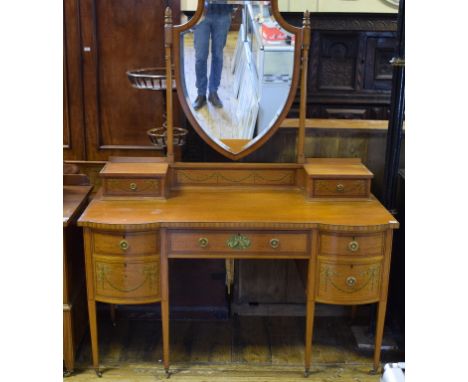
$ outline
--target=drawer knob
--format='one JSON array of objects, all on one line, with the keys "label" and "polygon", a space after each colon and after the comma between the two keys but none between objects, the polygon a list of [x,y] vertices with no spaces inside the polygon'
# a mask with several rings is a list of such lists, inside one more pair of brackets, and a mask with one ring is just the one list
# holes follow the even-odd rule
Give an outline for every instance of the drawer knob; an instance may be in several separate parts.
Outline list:
[{"label": "drawer knob", "polygon": [[131,188],[129,189],[133,191],[137,190],[137,184],[135,183],[130,183],[129,188]]},{"label": "drawer knob", "polygon": [[198,242],[201,248],[205,248],[207,247],[209,242],[207,238],[200,238],[199,237]]},{"label": "drawer knob", "polygon": [[336,189],[337,192],[343,192],[345,188],[343,184],[337,184]]},{"label": "drawer knob", "polygon": [[356,285],[356,281],[357,281],[355,277],[351,276],[350,276],[348,277],[347,277],[346,281],[346,285],[351,288],[352,288]]},{"label": "drawer knob", "polygon": [[251,244],[251,241],[245,236],[240,234],[236,234],[227,240],[227,246],[232,249],[239,249],[241,250],[249,248]]},{"label": "drawer knob", "polygon": [[121,250],[126,251],[129,247],[129,243],[125,240],[121,240],[119,244],[119,245],[121,249]]},{"label": "drawer knob", "polygon": [[348,247],[349,251],[354,252],[355,252],[359,249],[359,245],[357,241],[353,240],[354,241],[349,242]]},{"label": "drawer knob", "polygon": [[271,248],[275,249],[279,247],[280,241],[280,240],[276,238],[272,238],[269,243],[270,243]]}]

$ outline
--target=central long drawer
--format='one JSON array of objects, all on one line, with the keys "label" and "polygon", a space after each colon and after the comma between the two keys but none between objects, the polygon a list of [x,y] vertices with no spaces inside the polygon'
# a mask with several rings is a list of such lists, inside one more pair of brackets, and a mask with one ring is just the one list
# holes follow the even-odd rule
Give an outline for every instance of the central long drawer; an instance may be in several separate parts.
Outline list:
[{"label": "central long drawer", "polygon": [[169,230],[167,233],[168,252],[170,257],[188,257],[192,255],[203,257],[227,255],[234,257],[283,257],[304,258],[309,256],[310,252],[310,236],[308,232],[304,231],[281,231],[217,230]]}]

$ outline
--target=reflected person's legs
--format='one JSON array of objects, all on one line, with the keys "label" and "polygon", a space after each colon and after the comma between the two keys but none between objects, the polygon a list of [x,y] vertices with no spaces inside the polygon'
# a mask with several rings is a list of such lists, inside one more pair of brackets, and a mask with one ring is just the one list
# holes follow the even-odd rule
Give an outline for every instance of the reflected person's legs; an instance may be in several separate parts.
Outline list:
[{"label": "reflected person's legs", "polygon": [[211,51],[212,57],[209,84],[210,101],[217,107],[222,107],[222,104],[216,93],[220,84],[223,66],[223,51],[226,44],[227,37],[231,22],[231,13],[226,13],[224,14],[220,14],[213,18],[211,23],[212,29],[211,38],[212,42]]},{"label": "reflected person's legs", "polygon": [[[195,58],[195,64],[196,84],[198,97],[194,104],[194,108],[197,109],[204,105],[203,99],[206,102],[207,83],[208,85],[207,72],[207,63],[209,52],[210,26],[209,20],[205,19],[195,27],[194,36]],[[205,97],[201,99],[201,101],[199,97]]]}]

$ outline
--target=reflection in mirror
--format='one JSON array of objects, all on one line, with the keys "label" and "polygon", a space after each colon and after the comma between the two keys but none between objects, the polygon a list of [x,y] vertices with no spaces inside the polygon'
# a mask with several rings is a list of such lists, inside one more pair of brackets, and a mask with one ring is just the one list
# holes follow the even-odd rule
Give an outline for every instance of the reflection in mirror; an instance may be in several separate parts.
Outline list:
[{"label": "reflection in mirror", "polygon": [[273,17],[270,1],[243,1],[213,0],[206,2],[202,17],[194,27],[181,35],[181,72],[182,86],[187,103],[201,128],[215,141],[229,151],[237,153],[248,147],[253,140],[262,136],[272,127],[287,101],[291,86],[294,63],[294,35],[284,30]]}]

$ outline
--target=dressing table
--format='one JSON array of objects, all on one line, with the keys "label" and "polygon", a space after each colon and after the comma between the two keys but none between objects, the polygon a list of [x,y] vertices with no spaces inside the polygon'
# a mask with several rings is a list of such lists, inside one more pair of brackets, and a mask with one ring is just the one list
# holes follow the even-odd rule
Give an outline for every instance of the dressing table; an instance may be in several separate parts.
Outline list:
[{"label": "dressing table", "polygon": [[[175,79],[177,94],[186,117],[197,133],[216,150],[232,160],[239,160],[267,142],[278,128],[288,112],[299,85],[301,98],[297,146],[297,161],[293,163],[186,163],[174,161],[174,131],[172,109],[172,88],[166,89],[167,120],[165,136],[166,156],[162,158],[111,158],[101,172],[103,186],[78,221],[84,229],[86,273],[93,365],[99,377],[98,332],[96,317],[96,302],[115,304],[130,304],[161,303],[164,369],[169,376],[170,361],[169,330],[170,320],[169,259],[273,259],[307,260],[305,351],[304,367],[306,376],[310,371],[314,311],[315,303],[353,305],[378,303],[374,359],[374,370],[378,370],[385,316],[393,231],[399,224],[370,192],[371,174],[357,158],[305,158],[304,150],[307,62],[310,33],[309,16],[305,14],[302,28],[293,27],[285,22],[278,10],[277,0],[263,3],[262,17],[254,18],[259,24],[268,21],[269,29],[273,26],[289,45],[293,66],[291,75],[282,79],[289,90],[275,111],[260,110],[261,84],[252,88],[250,97],[255,101],[257,110],[252,116],[238,118],[235,113],[229,114],[229,110],[239,110],[242,100],[228,93],[229,85],[218,92],[228,100],[223,110],[217,110],[210,105],[196,112],[190,104],[194,85],[187,77],[191,64],[189,60],[193,29],[204,20],[204,1],[199,1],[195,15],[184,25],[173,26],[169,7],[165,15],[165,33],[166,81],[170,84]],[[232,122],[255,119],[262,114],[262,129],[253,128],[252,138],[217,136],[205,122],[216,115]],[[246,34],[234,38],[247,63],[241,67],[225,67],[223,77],[237,72],[242,86],[253,67],[249,63],[253,56],[248,53],[252,42]],[[249,1],[234,1],[247,13],[252,9]],[[224,60],[235,65],[236,60]]]}]

